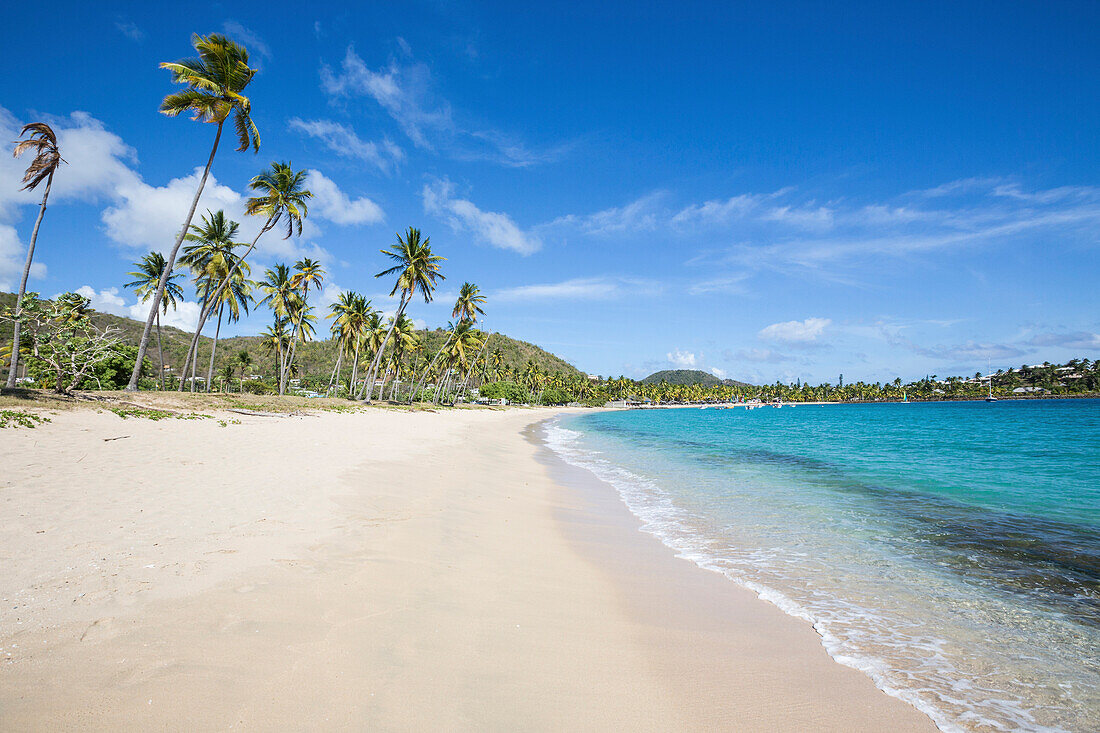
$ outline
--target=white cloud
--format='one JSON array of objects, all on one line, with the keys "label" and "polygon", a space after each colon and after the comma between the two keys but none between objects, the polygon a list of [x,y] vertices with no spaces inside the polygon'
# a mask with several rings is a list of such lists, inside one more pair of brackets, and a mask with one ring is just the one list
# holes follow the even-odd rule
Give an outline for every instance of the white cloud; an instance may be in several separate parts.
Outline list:
[{"label": "white cloud", "polygon": [[[15,228],[6,224],[0,224],[0,291],[9,292],[16,292],[21,278],[26,256],[26,244],[21,241]],[[40,262],[32,263],[28,288],[34,291],[33,280],[45,278],[46,273],[46,266]]]},{"label": "white cloud", "polygon": [[821,318],[808,318],[803,321],[790,321],[771,324],[760,331],[758,335],[761,339],[768,341],[790,343],[807,343],[815,341],[831,323],[831,319]]},{"label": "white cloud", "polygon": [[657,228],[659,221],[668,218],[659,205],[662,199],[666,197],[666,192],[657,191],[641,197],[621,207],[613,207],[585,215],[569,215],[560,217],[549,223],[547,227],[565,226],[578,228],[582,233],[593,235],[608,235],[626,232],[649,231]]},{"label": "white cloud", "polygon": [[673,352],[668,352],[667,357],[668,361],[679,368],[690,368],[695,366],[696,362],[696,355],[691,352],[687,352],[677,349]]},{"label": "white cloud", "polygon": [[612,298],[622,293],[618,283],[604,278],[578,278],[556,283],[535,284],[515,287],[503,290],[495,294],[494,301],[517,301],[551,299],[589,300]]},{"label": "white cloud", "polygon": [[335,183],[316,170],[310,170],[307,179],[307,186],[313,195],[310,205],[323,218],[340,225],[374,224],[384,221],[384,212],[378,205],[368,198],[362,197],[353,200],[340,190]]},{"label": "white cloud", "polygon": [[462,160],[487,160],[511,167],[524,167],[556,159],[569,150],[572,145],[563,145],[543,150],[533,150],[511,135],[492,129],[457,123],[449,102],[437,93],[430,68],[425,63],[412,61],[412,49],[404,39],[398,38],[401,61],[392,58],[387,66],[372,71],[350,45],[338,71],[323,63],[320,72],[322,90],[331,97],[341,99],[363,96],[371,98],[385,110],[417,148],[429,150],[442,149],[452,157]]},{"label": "white cloud", "polygon": [[[178,235],[202,175],[202,168],[196,168],[189,176],[170,180],[165,186],[150,186],[135,176],[116,189],[117,203],[104,210],[101,217],[109,237],[119,244],[144,250],[155,250],[167,254]],[[192,223],[198,223],[207,211],[225,210],[230,218],[242,223],[242,229],[254,236],[260,225],[245,221],[243,197],[232,189],[219,183],[214,176],[210,175],[204,188]]]},{"label": "white cloud", "polygon": [[263,58],[269,60],[273,57],[270,48],[264,40],[254,32],[237,21],[233,20],[228,20],[223,23],[223,31],[246,47],[251,55],[258,55]]},{"label": "white cloud", "polygon": [[452,229],[471,231],[477,239],[492,246],[515,251],[525,255],[530,254],[541,248],[542,242],[538,237],[521,229],[506,213],[483,211],[469,200],[454,198],[454,185],[444,179],[423,187],[422,194],[425,212],[446,218]]},{"label": "white cloud", "polygon": [[711,367],[709,370],[711,374],[720,379],[727,379],[727,373],[726,371],[716,367]]},{"label": "white cloud", "polygon": [[346,97],[354,95],[365,95],[372,98],[387,111],[417,147],[432,149],[427,133],[454,130],[450,107],[445,101],[435,101],[432,97],[430,69],[423,63],[400,65],[393,60],[387,68],[376,71],[370,70],[353,48],[349,45],[339,73],[324,64],[321,69],[322,89],[333,97]]},{"label": "white cloud", "polygon": [[[149,313],[150,301],[137,301],[129,303],[124,293],[115,287],[99,290],[87,285],[77,288],[74,292],[88,299],[92,308],[97,311],[144,322]],[[169,309],[167,313],[161,313],[161,326],[171,326],[187,331],[193,331],[197,324],[200,308],[199,303],[185,300],[178,303],[176,309]],[[51,296],[56,298],[60,293]]]},{"label": "white cloud", "polygon": [[115,20],[115,26],[118,31],[130,39],[136,42],[144,41],[145,35],[144,31],[133,22],[120,18]]},{"label": "white cloud", "polygon": [[330,120],[305,120],[295,117],[288,121],[289,128],[318,139],[334,152],[343,157],[356,158],[375,166],[380,170],[387,173],[393,171],[404,158],[404,151],[386,138],[380,143],[362,140],[352,128]]}]

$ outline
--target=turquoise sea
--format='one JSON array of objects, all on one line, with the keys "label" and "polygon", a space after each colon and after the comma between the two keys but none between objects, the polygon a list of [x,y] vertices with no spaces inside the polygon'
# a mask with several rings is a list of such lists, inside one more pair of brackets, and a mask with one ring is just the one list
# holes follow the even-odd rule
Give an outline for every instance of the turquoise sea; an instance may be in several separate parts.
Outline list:
[{"label": "turquoise sea", "polygon": [[546,425],[546,443],[566,461],[590,470],[615,488],[644,526],[682,556],[750,588],[788,613],[811,621],[835,660],[867,672],[882,689],[921,708],[944,730],[1100,730],[1100,400],[1025,401],[796,406],[758,408],[603,411],[555,419]]}]

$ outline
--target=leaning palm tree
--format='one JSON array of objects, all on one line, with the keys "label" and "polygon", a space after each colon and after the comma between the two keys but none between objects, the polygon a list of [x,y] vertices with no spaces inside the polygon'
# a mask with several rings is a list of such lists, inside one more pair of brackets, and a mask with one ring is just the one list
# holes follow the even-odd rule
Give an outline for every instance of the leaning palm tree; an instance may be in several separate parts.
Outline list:
[{"label": "leaning palm tree", "polygon": [[[401,293],[399,306],[394,316],[394,325],[404,313],[406,307],[418,289],[426,303],[430,302],[436,285],[436,279],[446,279],[439,271],[439,263],[446,259],[431,252],[430,237],[421,238],[421,231],[409,226],[404,237],[397,235],[397,243],[389,250],[382,250],[380,252],[398,263],[394,266],[377,274],[376,277],[397,274],[397,279],[390,293],[391,298],[399,289]],[[363,386],[367,388],[366,402],[370,403],[373,392],[374,381],[392,330],[392,325],[373,359],[368,378]]]},{"label": "leaning palm tree", "polygon": [[20,133],[20,138],[30,132],[29,138],[15,143],[13,157],[20,157],[23,153],[33,150],[35,154],[22,179],[22,190],[33,190],[45,179],[46,184],[38,215],[33,228],[16,300],[12,350],[6,384],[6,388],[14,388],[16,380],[20,342],[20,323],[18,319],[26,289],[40,226],[43,219],[52,185],[54,174],[61,163],[65,161],[61,158],[55,134],[46,123],[31,123],[24,126]]},{"label": "leaning palm tree", "polygon": [[[293,171],[290,163],[273,162],[270,168],[250,180],[249,187],[260,195],[249,198],[246,204],[246,214],[254,216],[266,216],[265,222],[245,252],[240,256],[234,269],[230,270],[220,289],[224,289],[256,246],[262,235],[278,226],[285,225],[286,230],[285,239],[296,233],[301,236],[302,220],[308,215],[307,202],[313,194],[305,188],[306,171]],[[213,311],[209,305],[200,311],[197,329],[192,339],[191,352],[196,350],[201,329]],[[220,290],[213,293],[212,302],[216,302],[221,295]]]},{"label": "leaning palm tree", "polygon": [[[136,263],[137,270],[128,274],[136,279],[123,287],[135,289],[135,294],[141,297],[141,303],[153,296],[167,265],[165,258],[161,253],[154,251],[144,256],[140,262]],[[184,296],[183,290],[175,280],[183,276],[178,273],[171,273],[166,280],[161,306],[156,316],[157,341],[160,379],[159,383],[161,392],[165,390],[164,360],[161,325],[161,311],[166,315],[170,306],[174,311]]]},{"label": "leaning palm tree", "polygon": [[[258,131],[251,118],[251,103],[242,93],[258,71],[248,66],[249,54],[243,46],[218,33],[205,36],[194,34],[191,43],[200,56],[175,62],[164,62],[160,66],[172,73],[172,82],[187,85],[187,89],[165,96],[159,111],[172,118],[186,112],[195,120],[217,125],[214,142],[190,208],[167,260],[167,273],[174,268],[178,251],[188,231],[218,148],[224,124],[232,116],[239,144],[238,152],[252,147],[257,152],[261,141]],[[127,390],[136,390],[153,322],[164,292],[164,278],[154,294],[152,306],[138,348],[135,367]]]}]

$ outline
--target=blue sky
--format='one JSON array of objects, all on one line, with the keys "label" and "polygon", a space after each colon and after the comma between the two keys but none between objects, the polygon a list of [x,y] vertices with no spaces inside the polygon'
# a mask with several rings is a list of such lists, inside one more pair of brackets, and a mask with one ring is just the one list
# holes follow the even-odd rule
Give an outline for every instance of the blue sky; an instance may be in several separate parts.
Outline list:
[{"label": "blue sky", "polygon": [[[660,368],[689,367],[752,381],[892,380],[1081,357],[1100,358],[1100,7],[1094,3],[754,3],[493,4],[409,2],[334,9],[268,4],[190,4],[186,15],[150,4],[54,4],[46,49],[39,33],[11,33],[4,46],[9,69],[0,98],[0,136],[11,141],[22,123],[45,118],[59,130],[65,158],[42,230],[31,288],[47,295],[81,287],[101,310],[142,315],[124,284],[133,261],[148,250],[169,248],[212,140],[211,127],[158,114],[157,105],[172,86],[157,62],[191,56],[190,32],[225,32],[248,45],[261,71],[248,90],[264,143],[258,155],[221,148],[200,208],[224,208],[249,231],[257,226],[239,213],[249,178],[274,159],[310,169],[315,202],[302,240],[262,239],[253,274],[274,262],[317,256],[328,270],[327,303],[343,288],[367,293],[378,307],[391,308],[379,250],[408,225],[420,227],[447,261],[437,302],[413,305],[411,316],[432,325],[445,325],[456,290],[465,279],[478,283],[489,298],[485,326],[541,345],[591,373],[640,377]],[[15,287],[38,196],[17,192],[20,164],[0,155],[0,288]],[[34,5],[10,9],[10,27],[32,29],[43,20]],[[263,311],[222,332],[256,333],[270,317]],[[189,302],[172,318],[185,326],[197,308]]]}]

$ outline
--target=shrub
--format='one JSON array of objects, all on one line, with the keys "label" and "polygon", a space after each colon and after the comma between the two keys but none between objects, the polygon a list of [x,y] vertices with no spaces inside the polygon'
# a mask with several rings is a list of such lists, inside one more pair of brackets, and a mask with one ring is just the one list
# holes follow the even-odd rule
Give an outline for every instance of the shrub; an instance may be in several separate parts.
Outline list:
[{"label": "shrub", "polygon": [[510,403],[523,403],[531,401],[531,396],[527,389],[521,385],[507,381],[501,381],[484,384],[480,387],[479,394],[483,397],[491,399],[497,399],[504,398]]},{"label": "shrub", "polygon": [[250,394],[257,395],[267,395],[274,394],[276,391],[274,387],[261,380],[245,380],[243,384],[243,391]]}]

